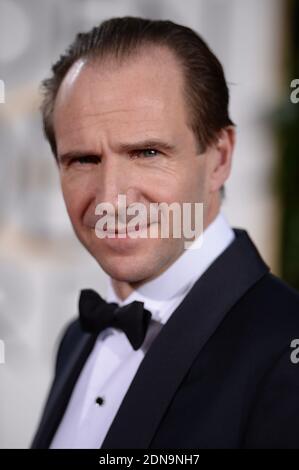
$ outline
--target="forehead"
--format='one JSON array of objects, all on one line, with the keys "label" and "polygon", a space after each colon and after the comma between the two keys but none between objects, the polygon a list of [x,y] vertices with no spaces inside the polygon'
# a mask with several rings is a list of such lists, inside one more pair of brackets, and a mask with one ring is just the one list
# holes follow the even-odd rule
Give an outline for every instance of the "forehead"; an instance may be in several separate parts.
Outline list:
[{"label": "forehead", "polygon": [[141,132],[162,129],[175,133],[185,125],[187,116],[183,92],[183,86],[184,82],[181,68],[177,60],[167,48],[152,48],[127,59],[120,65],[111,59],[99,62],[91,62],[84,59],[79,59],[68,72],[61,85],[56,98],[54,110],[54,128],[58,145],[62,139],[69,138],[78,139],[82,138],[82,134],[91,134],[95,129],[115,132],[116,125],[118,133],[131,131]]}]

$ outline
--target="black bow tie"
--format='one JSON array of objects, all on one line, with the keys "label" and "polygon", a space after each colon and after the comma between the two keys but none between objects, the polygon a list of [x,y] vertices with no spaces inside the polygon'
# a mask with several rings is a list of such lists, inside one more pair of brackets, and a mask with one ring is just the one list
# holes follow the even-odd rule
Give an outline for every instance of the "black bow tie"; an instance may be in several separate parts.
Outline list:
[{"label": "black bow tie", "polygon": [[109,326],[123,330],[135,351],[139,349],[143,343],[150,320],[152,315],[148,310],[144,309],[143,302],[135,301],[120,308],[117,303],[108,303],[97,293],[89,288],[81,291],[79,302],[79,316],[81,327],[84,331],[97,334]]}]

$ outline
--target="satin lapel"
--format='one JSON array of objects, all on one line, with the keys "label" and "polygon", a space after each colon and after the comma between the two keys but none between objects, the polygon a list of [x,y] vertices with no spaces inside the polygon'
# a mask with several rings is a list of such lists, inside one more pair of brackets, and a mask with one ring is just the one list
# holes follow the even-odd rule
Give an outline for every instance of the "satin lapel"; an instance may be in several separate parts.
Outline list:
[{"label": "satin lapel", "polygon": [[217,259],[196,283],[162,329],[142,361],[102,445],[102,449],[121,448],[148,448],[167,409],[183,379],[198,354],[225,316],[242,295],[269,271],[246,232],[239,229],[234,229],[236,237],[232,244]]},{"label": "satin lapel", "polygon": [[33,442],[32,448],[48,448],[50,444],[66,408],[74,386],[79,375],[94,345],[96,338],[96,336],[84,333],[82,333],[82,336],[77,343],[69,361],[63,372],[54,383],[50,392],[49,399],[45,408],[46,410],[37,433]]}]

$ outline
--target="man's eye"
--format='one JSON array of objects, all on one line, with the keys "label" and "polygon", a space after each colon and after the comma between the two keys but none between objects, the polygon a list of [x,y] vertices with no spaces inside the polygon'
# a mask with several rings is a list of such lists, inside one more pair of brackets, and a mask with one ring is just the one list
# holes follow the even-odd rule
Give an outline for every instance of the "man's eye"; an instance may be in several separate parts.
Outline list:
[{"label": "man's eye", "polygon": [[132,154],[134,156],[139,156],[147,158],[155,157],[156,156],[160,153],[159,151],[155,149],[148,148],[146,149],[141,149],[133,151]]},{"label": "man's eye", "polygon": [[74,163],[79,163],[80,165],[89,164],[98,164],[100,161],[99,157],[90,155],[92,156],[80,156],[72,158],[70,162],[71,164]]}]

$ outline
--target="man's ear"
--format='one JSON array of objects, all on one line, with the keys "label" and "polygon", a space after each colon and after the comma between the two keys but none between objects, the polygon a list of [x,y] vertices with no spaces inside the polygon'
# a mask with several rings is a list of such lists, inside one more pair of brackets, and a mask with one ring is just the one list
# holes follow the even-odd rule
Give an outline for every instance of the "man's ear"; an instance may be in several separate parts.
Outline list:
[{"label": "man's ear", "polygon": [[213,150],[212,154],[210,172],[210,192],[218,191],[228,178],[230,174],[232,162],[232,158],[233,152],[235,146],[236,134],[234,126],[228,126],[221,130],[218,136],[218,138],[213,146]]}]

